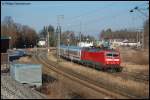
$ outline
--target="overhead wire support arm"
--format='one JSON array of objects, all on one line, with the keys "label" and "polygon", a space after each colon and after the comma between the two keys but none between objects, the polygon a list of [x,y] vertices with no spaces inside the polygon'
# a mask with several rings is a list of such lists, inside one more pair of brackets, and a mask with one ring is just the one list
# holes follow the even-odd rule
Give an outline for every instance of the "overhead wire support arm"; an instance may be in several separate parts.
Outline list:
[{"label": "overhead wire support arm", "polygon": [[60,60],[60,41],[61,31],[60,18],[64,18],[64,15],[58,15],[57,17],[58,25],[56,30],[57,36],[57,62],[61,61]]}]

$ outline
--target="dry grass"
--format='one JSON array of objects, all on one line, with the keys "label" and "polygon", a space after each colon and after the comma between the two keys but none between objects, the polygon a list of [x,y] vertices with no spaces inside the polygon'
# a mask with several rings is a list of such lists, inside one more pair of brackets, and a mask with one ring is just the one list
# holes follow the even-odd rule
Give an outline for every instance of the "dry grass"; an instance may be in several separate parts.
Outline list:
[{"label": "dry grass", "polygon": [[109,86],[116,87],[116,86],[121,88],[125,88],[123,89],[125,90],[132,93],[133,91],[136,95],[137,94],[141,96],[148,96],[149,92],[149,86],[148,84],[140,83],[135,82],[135,81],[123,79],[119,77],[115,77],[104,72],[102,72],[92,69],[86,68],[82,66],[83,67],[78,67],[78,66],[71,64],[73,65],[68,66],[66,66],[70,64],[62,64],[60,64],[65,66],[63,67],[69,68],[75,71],[76,72],[88,77],[92,79],[93,79],[93,75],[94,76],[94,80],[100,82],[104,83],[102,84],[107,84]]},{"label": "dry grass", "polygon": [[64,77],[63,77],[60,79],[63,84],[63,88],[69,89],[68,90],[68,94],[70,99],[80,98],[81,100],[81,98],[84,99],[92,99],[92,98],[96,99],[101,98],[102,100],[105,96],[106,98],[106,96],[97,92],[96,92],[93,90],[89,88],[85,87],[81,84],[77,82],[71,80]]},{"label": "dry grass", "polygon": [[[68,91],[63,90],[65,89],[61,87],[61,82],[54,82],[52,83],[47,85],[47,90],[49,90],[50,91],[48,95],[50,98],[59,99],[65,99],[65,95],[67,94],[64,94]],[[61,92],[62,91],[64,92]]]},{"label": "dry grass", "polygon": [[28,56],[24,57],[20,57],[22,58],[18,59],[18,62],[25,63],[32,63],[32,58]]},{"label": "dry grass", "polygon": [[149,65],[138,65],[131,63],[125,62],[127,63],[123,63],[120,65],[124,67],[123,71],[132,72],[137,72],[145,74],[149,74]]},{"label": "dry grass", "polygon": [[104,97],[109,98],[105,96],[101,94],[101,95],[98,93],[88,88],[84,87],[80,84],[77,82],[75,82],[69,79],[55,73],[49,70],[45,67],[43,67],[43,73],[44,73],[53,77],[54,78],[58,79],[59,80],[48,84],[46,85],[47,89],[44,88],[45,92],[42,93],[48,93],[50,94],[46,94],[50,97],[48,98],[64,99],[69,99],[84,98],[90,98],[88,99],[97,98],[97,99],[100,98]]},{"label": "dry grass", "polygon": [[120,48],[120,50],[122,62],[129,62],[142,65],[146,65],[149,64],[149,52],[148,51],[150,50],[145,49],[147,50],[135,50],[128,48]]},{"label": "dry grass", "polygon": [[71,89],[76,90],[75,88],[75,84],[74,86],[72,82],[70,85],[71,80],[70,82],[69,80],[62,77],[63,76],[55,75],[56,78],[57,76],[57,79],[49,75],[45,74],[44,73],[44,77],[45,75],[47,76],[43,79],[44,81],[42,87],[38,89],[36,89],[42,93],[46,94],[47,95],[49,99],[65,99],[80,98],[84,96],[79,96],[83,94],[79,94],[75,91],[71,91],[73,90]]},{"label": "dry grass", "polygon": [[[139,83],[135,81],[131,80],[127,80],[120,77],[116,77],[104,72],[99,71],[89,68],[84,67],[80,65],[64,61],[59,64],[64,67],[72,70],[76,72],[77,73],[79,73],[92,79],[93,79],[94,76],[94,80],[97,81],[103,82],[103,84],[107,84],[108,86],[117,87],[123,88],[124,91],[128,91],[130,94],[130,92],[134,94],[136,94],[140,96],[150,97],[149,96],[149,84],[141,83]],[[49,59],[55,59],[55,57],[51,56],[49,56]],[[135,68],[136,70],[136,65]]]},{"label": "dry grass", "polygon": [[42,93],[43,93],[48,96],[49,99],[65,99],[65,98],[67,94],[67,90],[64,90],[66,89],[61,86],[63,86],[61,82],[62,81],[60,81],[57,79],[49,75],[44,72],[43,76],[42,77],[42,87],[38,88],[37,90],[41,92]]},{"label": "dry grass", "polygon": [[43,67],[43,77],[42,82],[43,80],[43,85],[41,89],[40,90],[41,92],[47,95],[49,99],[66,99],[71,98],[69,95],[70,91],[65,87],[64,88],[64,83],[62,83],[62,81],[61,76],[60,76],[56,73],[51,71],[45,67]]},{"label": "dry grass", "polygon": [[136,50],[128,48],[120,48],[121,57],[122,63],[121,61],[121,66],[123,66],[125,70],[125,71],[134,72],[140,72],[144,73],[149,74],[149,54],[148,50],[149,51],[148,49],[142,50]]}]

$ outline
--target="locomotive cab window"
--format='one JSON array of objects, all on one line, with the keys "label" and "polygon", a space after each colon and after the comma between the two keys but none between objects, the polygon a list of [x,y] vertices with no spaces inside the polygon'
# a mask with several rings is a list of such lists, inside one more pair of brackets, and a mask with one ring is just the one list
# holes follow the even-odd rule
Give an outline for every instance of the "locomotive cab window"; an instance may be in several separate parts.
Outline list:
[{"label": "locomotive cab window", "polygon": [[118,57],[120,55],[118,54],[113,54],[113,57]]},{"label": "locomotive cab window", "polygon": [[111,53],[107,53],[106,56],[111,57],[112,57],[112,54]]},{"label": "locomotive cab window", "polygon": [[120,54],[111,53],[107,53],[106,56],[109,57],[118,57],[119,55]]}]

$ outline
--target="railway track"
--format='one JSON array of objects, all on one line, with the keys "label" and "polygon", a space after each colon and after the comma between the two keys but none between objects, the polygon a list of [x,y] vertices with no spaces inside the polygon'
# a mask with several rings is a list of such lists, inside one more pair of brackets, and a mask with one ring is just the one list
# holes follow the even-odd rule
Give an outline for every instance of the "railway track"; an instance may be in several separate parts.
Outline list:
[{"label": "railway track", "polygon": [[84,76],[78,74],[69,70],[65,69],[61,67],[55,67],[59,65],[55,62],[50,61],[45,57],[41,56],[37,56],[34,58],[40,62],[42,62],[43,65],[51,70],[52,70],[68,78],[81,84],[96,91],[100,93],[102,93],[112,98],[143,98],[145,97],[140,97],[133,95],[130,94],[126,92],[122,92],[121,90],[123,89],[117,89],[119,88],[115,89],[113,87],[113,91],[104,84],[99,83],[92,80]]},{"label": "railway track", "polygon": [[[7,78],[9,77],[5,78],[5,81],[3,83],[2,81],[1,88],[3,92],[3,94],[1,94],[7,98],[17,98],[15,99],[19,98],[17,99],[21,98],[19,99],[27,97],[26,94],[25,96],[23,92],[21,92],[21,88],[18,88],[16,84],[17,83],[15,83],[12,81],[9,81],[11,80]],[[10,82],[12,83],[11,84],[10,86]],[[3,80],[4,80],[4,79],[3,79]]]},{"label": "railway track", "polygon": [[144,83],[142,82],[147,83],[149,82],[149,75],[139,73],[131,72],[120,72],[118,73],[110,73],[110,74],[115,76],[124,78],[125,79],[129,79],[139,82],[141,82]]},{"label": "railway track", "polygon": [[2,94],[5,98],[11,97],[14,98],[12,97],[22,98],[22,97],[18,95],[13,91],[9,89],[9,88],[2,85],[1,87],[2,91],[6,93],[6,94],[10,96],[4,96],[6,95]]},{"label": "railway track", "polygon": [[108,96],[112,98],[120,98],[118,97],[127,98],[120,95],[114,94],[112,92],[108,91],[104,90],[106,89],[101,88],[101,89],[94,85],[89,83],[86,83],[88,82],[84,80],[86,79],[82,79],[78,77],[80,76],[76,77],[74,73],[74,76],[73,74],[71,75],[63,71],[56,69],[58,68],[53,65],[46,62],[44,62],[46,61],[40,58],[36,59],[41,62],[42,62],[43,65],[49,69],[59,74],[60,75],[61,75],[69,79],[79,83],[83,85],[84,86],[96,91],[105,95],[108,97]]},{"label": "railway track", "polygon": [[11,78],[8,74],[7,76],[2,76],[1,82],[2,80],[1,89],[2,94],[1,92],[1,98],[4,99],[46,99],[46,96],[41,94],[41,93],[38,92],[34,90],[32,90],[27,86],[23,85],[20,83]]}]

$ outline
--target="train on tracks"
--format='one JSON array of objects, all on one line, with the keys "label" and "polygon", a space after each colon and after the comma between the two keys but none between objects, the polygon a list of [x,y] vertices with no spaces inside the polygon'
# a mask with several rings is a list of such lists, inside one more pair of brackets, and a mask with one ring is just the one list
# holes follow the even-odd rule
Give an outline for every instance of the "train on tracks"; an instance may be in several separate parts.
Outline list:
[{"label": "train on tracks", "polygon": [[105,71],[114,71],[118,72],[122,71],[122,67],[120,65],[121,62],[120,55],[119,51],[118,51],[111,49],[104,49],[93,47],[83,47],[73,46],[69,46],[61,45],[60,48],[60,56],[63,58],[68,59],[72,61],[77,62],[84,65],[87,65],[96,69],[99,69]]}]

